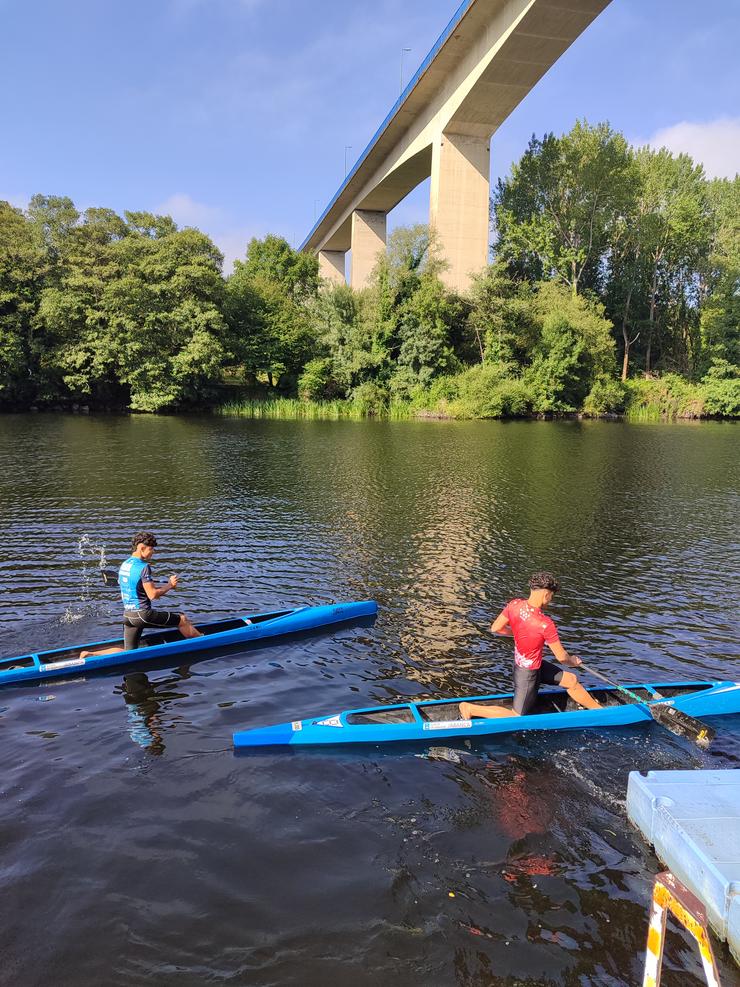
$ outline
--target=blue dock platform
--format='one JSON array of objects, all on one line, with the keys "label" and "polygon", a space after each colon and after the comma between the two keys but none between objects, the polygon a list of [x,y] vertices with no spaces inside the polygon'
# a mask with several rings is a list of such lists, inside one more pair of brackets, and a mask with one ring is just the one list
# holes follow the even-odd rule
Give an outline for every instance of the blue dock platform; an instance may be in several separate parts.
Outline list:
[{"label": "blue dock platform", "polygon": [[691,770],[631,772],[628,780],[627,809],[630,820],[653,846],[657,855],[677,878],[691,890],[704,904],[710,924],[720,939],[727,942],[736,961],[740,964],[740,769],[734,770]]}]

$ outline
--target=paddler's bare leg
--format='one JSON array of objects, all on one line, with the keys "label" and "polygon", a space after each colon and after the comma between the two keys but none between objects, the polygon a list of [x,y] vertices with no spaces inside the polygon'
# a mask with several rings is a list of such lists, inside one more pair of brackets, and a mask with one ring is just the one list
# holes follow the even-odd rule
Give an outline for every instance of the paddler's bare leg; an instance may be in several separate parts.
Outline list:
[{"label": "paddler's bare leg", "polygon": [[[195,638],[203,634],[196,628],[185,614],[181,614],[178,629],[184,638]],[[120,647],[113,647],[111,648],[87,651],[81,651],[79,657],[83,659],[89,657],[116,654],[126,650]]]},{"label": "paddler's bare leg", "polygon": [[487,718],[498,718],[519,716],[513,709],[509,709],[499,706],[485,706],[473,703],[465,702],[461,702],[459,705],[461,719],[468,720],[474,717]]},{"label": "paddler's bare leg", "polygon": [[559,685],[566,690],[570,698],[580,705],[588,709],[596,709],[601,708],[601,704],[593,698],[590,694],[580,683],[576,675],[571,672],[564,672]]},{"label": "paddler's bare leg", "polygon": [[203,635],[197,628],[196,628],[185,614],[181,614],[180,623],[178,629],[184,638],[195,638]]}]

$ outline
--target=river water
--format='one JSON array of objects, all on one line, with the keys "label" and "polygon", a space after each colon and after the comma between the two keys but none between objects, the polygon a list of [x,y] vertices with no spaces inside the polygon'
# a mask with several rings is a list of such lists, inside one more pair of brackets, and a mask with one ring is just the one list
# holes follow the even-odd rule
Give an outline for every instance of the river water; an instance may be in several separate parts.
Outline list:
[{"label": "river water", "polygon": [[[738,427],[599,423],[298,423],[167,417],[95,418],[38,415],[0,417],[0,655],[116,636],[121,618],[116,594],[99,581],[98,564],[121,562],[133,530],[150,527],[159,536],[157,575],[182,574],[176,605],[200,620],[287,605],[373,597],[381,609],[375,625],[349,627],[124,678],[121,673],[0,692],[0,726],[6,758],[0,789],[2,912],[0,985],[93,987],[104,985],[368,985],[631,985],[641,982],[651,882],[660,865],[625,818],[625,792],[629,770],[740,766],[740,716],[715,720],[719,738],[707,754],[654,726],[583,734],[522,735],[475,745],[233,756],[233,730],[410,696],[459,696],[509,685],[511,642],[493,640],[485,629],[510,597],[524,593],[529,571],[547,567],[559,572],[564,587],[552,610],[565,645],[621,680],[738,676]],[[698,958],[686,936],[673,932],[667,946],[665,987],[704,984]],[[719,949],[726,985],[739,982],[726,950]]]}]

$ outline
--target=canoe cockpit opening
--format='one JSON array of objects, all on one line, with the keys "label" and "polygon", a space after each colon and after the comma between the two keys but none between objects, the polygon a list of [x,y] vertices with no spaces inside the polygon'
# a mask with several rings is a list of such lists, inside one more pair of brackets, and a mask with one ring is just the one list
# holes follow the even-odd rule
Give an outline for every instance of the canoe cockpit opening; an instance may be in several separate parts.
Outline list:
[{"label": "canoe cockpit opening", "polygon": [[[246,618],[234,618],[195,626],[205,635],[211,635],[241,629],[246,626]],[[256,615],[248,618],[251,625],[262,623],[286,616],[294,611],[292,609]],[[180,639],[179,631],[175,631],[168,634],[156,635],[158,643]],[[152,642],[152,636],[146,635],[147,641]]]},{"label": "canoe cockpit opening", "polygon": [[296,611],[293,609],[289,609],[280,611],[252,616],[249,618],[252,625],[262,623],[287,616]]},{"label": "canoe cockpit opening", "polygon": [[355,726],[385,724],[412,724],[416,722],[412,712],[408,706],[394,708],[383,708],[348,714],[346,718],[347,725]]},{"label": "canoe cockpit opening", "polygon": [[35,663],[33,657],[29,655],[0,661],[0,672],[5,672],[30,668],[35,668]]},{"label": "canoe cockpit opening", "polygon": [[703,692],[714,687],[712,683],[701,683],[692,685],[669,687],[662,687],[658,686],[658,690],[663,698],[673,698],[690,694]]},{"label": "canoe cockpit opening", "polygon": [[244,628],[245,624],[243,619],[231,619],[201,626],[199,628],[203,634],[208,635],[220,633]]},{"label": "canoe cockpit opening", "polygon": [[[427,705],[418,703],[417,708],[419,713],[423,720],[432,722],[445,721],[451,721],[460,719],[459,703],[466,700],[463,699],[459,700],[451,700],[443,702],[434,702]],[[489,700],[483,701],[487,704],[493,704],[507,708],[511,708],[512,702],[512,697],[502,697],[501,699]]]}]

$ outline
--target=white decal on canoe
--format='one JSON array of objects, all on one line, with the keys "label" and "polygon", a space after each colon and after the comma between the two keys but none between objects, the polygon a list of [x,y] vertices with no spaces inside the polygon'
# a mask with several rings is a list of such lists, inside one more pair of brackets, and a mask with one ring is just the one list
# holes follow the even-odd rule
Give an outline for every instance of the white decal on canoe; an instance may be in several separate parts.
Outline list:
[{"label": "white decal on canoe", "polygon": [[302,729],[302,721],[292,721],[291,725],[294,732],[301,731]]},{"label": "white decal on canoe", "polygon": [[67,668],[70,667],[85,665],[85,658],[77,658],[73,659],[65,660],[51,663],[41,664],[40,669],[41,672]]},{"label": "white decal on canoe", "polygon": [[448,721],[425,722],[423,725],[423,730],[435,730],[458,729],[468,729],[472,727],[472,720],[452,720]]},{"label": "white decal on canoe", "polygon": [[343,725],[341,722],[340,714],[336,715],[320,721],[318,721],[317,725],[327,726],[334,727],[342,727]]}]

